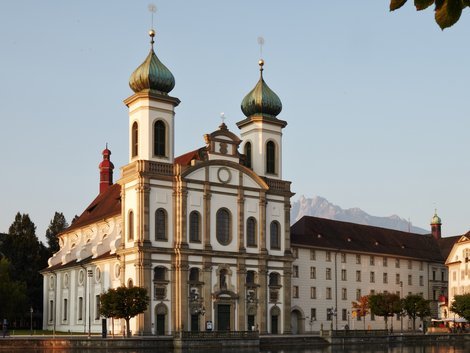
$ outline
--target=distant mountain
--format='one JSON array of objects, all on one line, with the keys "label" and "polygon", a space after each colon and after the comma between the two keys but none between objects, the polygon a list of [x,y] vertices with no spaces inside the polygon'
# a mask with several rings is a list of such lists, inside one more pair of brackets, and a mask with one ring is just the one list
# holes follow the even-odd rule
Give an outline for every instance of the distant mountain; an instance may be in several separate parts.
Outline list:
[{"label": "distant mountain", "polygon": [[308,198],[302,195],[298,201],[293,202],[291,210],[291,222],[294,223],[305,215],[336,220],[361,224],[368,225],[397,230],[422,234],[429,234],[431,229],[427,230],[413,226],[409,227],[409,222],[405,219],[401,218],[397,215],[393,215],[388,217],[379,217],[370,215],[358,208],[343,209],[340,207],[331,203],[326,199],[319,196]]}]

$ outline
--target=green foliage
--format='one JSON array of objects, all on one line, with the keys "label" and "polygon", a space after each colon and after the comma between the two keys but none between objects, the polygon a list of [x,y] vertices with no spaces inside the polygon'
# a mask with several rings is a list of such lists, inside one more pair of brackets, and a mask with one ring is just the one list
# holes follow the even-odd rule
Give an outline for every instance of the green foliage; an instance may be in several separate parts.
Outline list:
[{"label": "green foliage", "polygon": [[415,294],[411,294],[403,299],[402,303],[403,309],[407,316],[411,318],[413,322],[413,330],[415,330],[415,322],[417,317],[421,318],[422,320],[426,317],[431,316],[430,301],[425,299],[420,295]]},{"label": "green foliage", "polygon": [[149,299],[146,288],[136,287],[129,287],[122,286],[115,289],[110,289],[105,293],[100,296],[100,312],[103,316],[124,319],[126,320],[127,336],[130,336],[129,322],[131,318],[146,311],[148,307],[150,299]]},{"label": "green foliage", "polygon": [[396,314],[400,314],[402,310],[401,302],[400,297],[396,294],[390,293],[380,293],[372,295],[369,295],[369,305],[371,313],[377,316],[383,316],[385,321],[385,329],[388,329],[388,317],[394,316]]},{"label": "green foliage", "polygon": [[469,293],[461,295],[457,295],[455,296],[451,306],[451,311],[457,314],[461,317],[465,318],[469,323],[470,321],[470,293]]},{"label": "green foliage", "polygon": [[26,311],[28,306],[27,307],[26,286],[21,282],[12,280],[10,276],[10,262],[5,258],[0,258],[0,319],[6,318],[11,321],[19,311]]},{"label": "green foliage", "polygon": [[47,240],[48,248],[50,255],[56,253],[59,249],[58,235],[68,227],[68,224],[63,213],[55,212],[54,216],[50,223],[45,235]]},{"label": "green foliage", "polygon": [[[460,18],[462,11],[465,7],[470,6],[470,0],[414,0],[414,5],[418,11],[424,10],[433,4],[435,4],[435,20],[442,30],[455,24]],[[403,6],[408,0],[390,0],[390,11],[393,11]]]}]

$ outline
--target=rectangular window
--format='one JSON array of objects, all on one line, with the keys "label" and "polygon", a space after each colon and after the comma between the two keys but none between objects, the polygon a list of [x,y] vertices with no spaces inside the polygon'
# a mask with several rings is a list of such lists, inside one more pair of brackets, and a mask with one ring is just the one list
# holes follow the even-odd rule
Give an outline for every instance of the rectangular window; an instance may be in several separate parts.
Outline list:
[{"label": "rectangular window", "polygon": [[343,300],[347,300],[347,290],[346,288],[342,288],[341,293],[341,299]]},{"label": "rectangular window", "polygon": [[331,321],[333,320],[334,312],[333,308],[328,308],[326,309],[327,315],[327,321]]},{"label": "rectangular window", "polygon": [[310,249],[310,260],[316,260],[316,253],[314,249]]},{"label": "rectangular window", "polygon": [[327,262],[331,262],[331,253],[330,251],[326,251],[325,255],[326,259]]},{"label": "rectangular window", "polygon": [[432,272],[432,280],[435,281],[436,279],[436,272],[434,269]]},{"label": "rectangular window", "polygon": [[436,290],[433,290],[433,292],[432,296],[433,300],[437,300],[437,295]]},{"label": "rectangular window", "polygon": [[370,265],[373,266],[375,265],[375,257],[374,256],[370,256]]},{"label": "rectangular window", "polygon": [[292,254],[294,258],[298,258],[298,248],[292,248]]},{"label": "rectangular window", "polygon": [[356,282],[361,282],[361,272],[362,271],[358,270],[356,272]]},{"label": "rectangular window", "polygon": [[347,315],[347,309],[342,309],[342,320],[344,321],[348,320]]},{"label": "rectangular window", "polygon": [[374,295],[375,294],[375,290],[371,289],[370,291],[370,295]]},{"label": "rectangular window", "polygon": [[293,298],[299,298],[299,287],[297,286],[293,286],[293,290],[292,294]]},{"label": "rectangular window", "polygon": [[383,257],[383,267],[387,267],[388,263],[388,261],[386,257]]},{"label": "rectangular window", "polygon": [[78,300],[78,320],[83,320],[83,297],[79,297]]},{"label": "rectangular window", "polygon": [[316,291],[316,287],[311,287],[310,293],[311,295],[311,299],[316,299],[317,297]]},{"label": "rectangular window", "polygon": [[370,283],[375,283],[375,272],[371,271],[373,272],[370,272]]},{"label": "rectangular window", "polygon": [[408,260],[408,269],[412,269],[412,260]]},{"label": "rectangular window", "polygon": [[387,273],[383,273],[383,282],[384,284],[388,283],[388,275]]},{"label": "rectangular window", "polygon": [[356,300],[359,301],[362,295],[361,289],[356,289]]},{"label": "rectangular window", "polygon": [[63,302],[63,321],[67,321],[68,311],[68,299],[65,299],[64,297]]},{"label": "rectangular window", "polygon": [[395,261],[395,266],[396,268],[400,268],[400,259],[396,258]]},{"label": "rectangular window", "polygon": [[100,318],[100,297],[101,296],[97,295],[95,297],[95,320],[99,320]]},{"label": "rectangular window", "polygon": [[445,272],[443,271],[441,271],[441,281],[443,281],[444,283],[445,279]]},{"label": "rectangular window", "polygon": [[356,255],[356,264],[361,264],[361,255]]},{"label": "rectangular window", "polygon": [[316,267],[310,267],[310,278],[312,279],[316,279]]},{"label": "rectangular window", "polygon": [[420,286],[424,286],[424,278],[421,274],[419,277],[419,280]]},{"label": "rectangular window", "polygon": [[453,281],[456,281],[456,277],[457,277],[456,271],[453,271],[452,273]]},{"label": "rectangular window", "polygon": [[297,265],[294,265],[293,268],[293,276],[294,278],[298,278],[299,276],[299,269]]},{"label": "rectangular window", "polygon": [[51,300],[49,302],[49,321],[51,322],[53,321],[54,311],[54,302],[55,301]]},{"label": "rectangular window", "polygon": [[331,268],[326,268],[326,274],[325,276],[326,280],[331,280]]},{"label": "rectangular window", "polygon": [[398,272],[396,275],[396,284],[399,285],[400,283],[400,275]]},{"label": "rectangular window", "polygon": [[311,308],[311,310],[310,317],[311,321],[316,321],[316,308]]},{"label": "rectangular window", "polygon": [[419,264],[419,270],[422,271],[423,271],[424,267],[423,265],[423,261],[420,261]]},{"label": "rectangular window", "polygon": [[332,300],[332,291],[331,287],[327,287],[326,290],[326,299],[330,300],[331,298]]},{"label": "rectangular window", "polygon": [[341,280],[343,281],[347,281],[347,271],[346,269],[342,269],[341,272]]},{"label": "rectangular window", "polygon": [[341,261],[342,263],[346,263],[346,254],[345,253],[341,253]]},{"label": "rectangular window", "polygon": [[412,285],[412,275],[410,275],[412,274],[408,275],[408,285]]}]

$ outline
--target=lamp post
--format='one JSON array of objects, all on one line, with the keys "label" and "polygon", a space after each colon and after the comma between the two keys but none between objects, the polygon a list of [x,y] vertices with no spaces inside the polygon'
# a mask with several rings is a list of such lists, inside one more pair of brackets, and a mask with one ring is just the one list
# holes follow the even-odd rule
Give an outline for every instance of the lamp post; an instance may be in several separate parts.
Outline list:
[{"label": "lamp post", "polygon": [[30,331],[32,337],[33,334],[33,308],[31,305],[30,310]]},{"label": "lamp post", "polygon": [[[400,321],[401,329],[401,333],[403,333],[403,306],[400,314]],[[400,289],[401,287],[400,295],[400,299],[403,300],[403,283],[404,282],[400,281]]]},{"label": "lamp post", "polygon": [[88,338],[92,337],[91,336],[91,292],[90,281],[93,276],[93,271],[91,270],[87,270],[88,284],[88,292],[89,296],[88,303]]}]

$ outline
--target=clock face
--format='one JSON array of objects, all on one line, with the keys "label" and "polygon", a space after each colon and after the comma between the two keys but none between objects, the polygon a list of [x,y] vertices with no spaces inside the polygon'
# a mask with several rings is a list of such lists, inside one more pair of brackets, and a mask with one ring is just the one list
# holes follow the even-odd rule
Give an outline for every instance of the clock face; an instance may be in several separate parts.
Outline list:
[{"label": "clock face", "polygon": [[217,174],[218,180],[222,183],[226,184],[226,183],[230,182],[232,175],[231,177],[231,173],[229,169],[225,167],[222,167],[218,169]]}]

